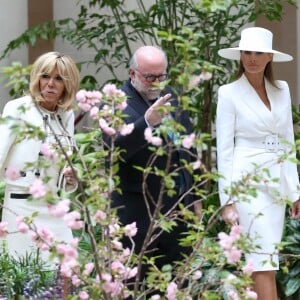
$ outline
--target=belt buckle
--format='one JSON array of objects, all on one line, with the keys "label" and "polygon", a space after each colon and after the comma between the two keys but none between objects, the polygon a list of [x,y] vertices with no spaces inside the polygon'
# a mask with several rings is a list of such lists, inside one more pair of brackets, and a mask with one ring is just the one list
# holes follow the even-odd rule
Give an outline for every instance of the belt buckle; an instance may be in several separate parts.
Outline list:
[{"label": "belt buckle", "polygon": [[266,152],[277,152],[278,150],[279,143],[278,136],[277,134],[270,134],[265,137],[265,148]]}]

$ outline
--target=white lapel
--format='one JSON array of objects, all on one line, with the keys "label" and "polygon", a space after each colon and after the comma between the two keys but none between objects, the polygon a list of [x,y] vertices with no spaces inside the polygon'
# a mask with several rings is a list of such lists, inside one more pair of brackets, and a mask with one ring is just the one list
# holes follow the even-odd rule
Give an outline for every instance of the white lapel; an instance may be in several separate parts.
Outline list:
[{"label": "white lapel", "polygon": [[274,105],[271,99],[273,98],[274,90],[270,88],[271,84],[268,82],[267,94],[271,103],[271,111],[266,107],[255,90],[251,85],[245,75],[243,74],[239,81],[239,96],[246,106],[248,106],[251,111],[268,127],[272,128],[274,126],[274,122],[273,111]]},{"label": "white lapel", "polygon": [[267,91],[268,98],[271,104],[272,114],[272,125],[274,132],[277,132],[277,127],[280,122],[280,119],[282,119],[282,110],[283,106],[281,104],[283,95],[281,89],[273,86],[267,79],[265,79],[266,93]]}]

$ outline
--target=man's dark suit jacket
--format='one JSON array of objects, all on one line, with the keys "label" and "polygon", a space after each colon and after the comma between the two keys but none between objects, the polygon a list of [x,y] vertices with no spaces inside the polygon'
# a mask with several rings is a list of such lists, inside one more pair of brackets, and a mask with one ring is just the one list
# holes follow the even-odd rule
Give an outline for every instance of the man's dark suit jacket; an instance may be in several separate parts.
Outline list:
[{"label": "man's dark suit jacket", "polygon": [[[153,153],[149,148],[149,144],[145,139],[144,132],[147,127],[144,116],[145,112],[149,108],[149,104],[144,100],[131,84],[130,79],[120,88],[127,94],[127,106],[123,112],[127,116],[125,120],[127,124],[134,123],[134,129],[131,134],[124,136],[119,135],[116,139],[115,144],[118,147],[125,150],[122,155],[123,159],[118,161],[119,168],[118,173],[120,180],[119,187],[123,194],[113,193],[113,205],[119,207],[119,214],[120,220],[124,225],[136,221],[139,232],[147,230],[149,218],[145,204],[143,193],[143,172],[137,169],[136,166],[146,168]],[[162,178],[151,174],[147,179],[147,187],[154,200],[157,199],[160,189]],[[186,134],[192,133],[192,126],[187,112],[183,111],[179,113],[176,111],[173,116],[176,120],[186,128]],[[188,162],[195,159],[190,156],[187,151],[173,151],[171,163],[178,166],[180,158]],[[172,207],[178,198],[178,195],[174,197],[165,196],[163,200],[163,205],[161,212],[163,213]],[[167,162],[167,156],[157,157],[153,166],[161,170],[165,170]],[[190,188],[193,183],[192,177],[187,171],[183,171],[186,187],[186,189]],[[194,200],[193,194],[188,194],[183,201],[186,205],[191,204]],[[175,100],[177,98],[168,86],[163,92],[164,94],[168,93],[172,93]],[[173,106],[178,106],[178,100],[171,101]],[[152,210],[156,203],[149,204]],[[179,186],[179,177],[178,175],[176,186]]]}]

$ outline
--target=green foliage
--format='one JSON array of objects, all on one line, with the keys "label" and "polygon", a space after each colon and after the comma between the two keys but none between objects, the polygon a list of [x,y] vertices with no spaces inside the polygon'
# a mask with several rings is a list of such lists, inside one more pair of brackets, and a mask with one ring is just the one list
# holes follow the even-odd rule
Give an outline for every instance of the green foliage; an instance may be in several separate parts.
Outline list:
[{"label": "green foliage", "polygon": [[300,259],[299,261],[300,253],[300,221],[297,219],[290,219],[287,215],[286,227],[283,239],[284,243],[281,252],[281,268],[277,275],[277,280],[279,284],[279,289],[283,297],[288,297],[293,296],[292,300],[293,299],[299,299],[300,295]]},{"label": "green foliage", "polygon": [[33,253],[27,254],[22,258],[15,258],[7,253],[5,246],[1,244],[0,263],[1,276],[0,283],[0,296],[10,299],[17,295],[23,295],[26,288],[32,279],[37,278],[36,283],[33,290],[31,289],[30,293],[34,294],[44,290],[48,287],[54,286],[55,280],[56,272],[52,271],[41,259],[38,253]]},{"label": "green foliage", "polygon": [[[211,155],[215,140],[211,139],[212,125],[215,116],[217,87],[233,78],[237,62],[221,59],[217,53],[220,48],[231,46],[238,41],[241,27],[256,19],[258,15],[264,15],[271,20],[280,20],[282,16],[282,4],[287,3],[295,5],[295,1],[213,0],[196,1],[188,0],[156,0],[151,2],[136,0],[136,8],[130,8],[126,0],[90,0],[87,5],[82,3],[77,17],[48,22],[28,29],[20,36],[8,44],[0,58],[2,59],[15,49],[28,44],[35,46],[37,38],[54,39],[59,36],[68,41],[78,50],[88,49],[92,56],[85,61],[78,62],[79,66],[86,64],[94,64],[97,68],[95,74],[90,74],[82,79],[82,87],[88,90],[98,89],[107,82],[118,83],[122,81],[117,70],[127,68],[128,61],[137,44],[151,44],[160,45],[168,54],[170,70],[169,83],[177,87],[179,98],[183,107],[189,109],[194,121],[195,128],[205,136],[200,136],[199,148],[202,152],[202,160],[208,171],[211,171]],[[108,224],[101,224],[101,231],[91,221],[91,214],[98,209],[107,210],[107,189],[110,193],[118,184],[118,179],[110,177],[104,173],[104,160],[110,154],[101,147],[101,136],[98,130],[87,133],[80,133],[75,136],[80,149],[73,158],[74,164],[81,180],[79,193],[73,196],[79,208],[83,210],[87,221],[84,233],[76,231],[76,235],[82,237],[81,244],[82,258],[90,259],[92,255],[96,263],[104,263],[100,260],[107,255],[107,250],[99,253],[95,250],[99,241],[105,242]],[[193,261],[194,269],[188,271],[189,264],[178,269],[190,279],[195,270],[202,269],[205,275],[198,281],[191,281],[190,289],[193,295],[200,295],[201,299],[221,299],[224,294],[224,278],[231,274],[232,268],[226,264],[222,251],[211,236],[215,237],[225,224],[217,222],[218,204],[216,187],[212,184],[207,195],[199,190],[202,199],[206,199],[202,222],[191,221],[192,226],[189,237],[181,241],[187,245],[199,240],[196,249],[198,257]],[[28,84],[29,67],[24,68],[17,62],[2,70],[11,88],[10,95],[16,97],[22,94]],[[285,295],[293,295],[299,293],[299,265],[298,258],[293,259],[287,258],[286,263],[290,271],[279,273],[278,281],[286,287]],[[284,249],[287,253],[298,253],[298,226],[292,222],[287,224],[286,238],[289,242]],[[149,275],[152,285],[159,284],[165,288],[170,278],[170,270],[155,271]],[[190,90],[188,86],[192,75],[198,75],[204,71],[212,73],[213,78]],[[11,264],[8,256],[2,256],[1,267],[8,272],[19,263]],[[171,230],[174,222],[161,218],[164,230]],[[214,182],[218,177],[210,172],[204,179],[205,183]],[[8,288],[13,286],[15,279],[5,282]],[[22,280],[28,276],[23,270],[14,274],[22,274]],[[98,81],[98,73],[105,74],[105,78]],[[189,221],[193,217],[185,211],[185,218]],[[28,260],[26,264],[33,267],[32,262]],[[114,163],[117,157],[110,157]],[[239,281],[235,286],[242,287]],[[204,230],[203,223],[209,227]],[[85,278],[87,283],[93,279]],[[114,165],[113,173],[118,168]]]},{"label": "green foliage", "polygon": [[2,75],[2,80],[6,82],[5,86],[10,87],[11,87],[10,91],[9,93],[12,98],[16,98],[21,96],[28,90],[29,86],[29,76],[31,68],[31,65],[26,66],[24,67],[21,63],[16,61],[17,62],[12,62],[12,66],[3,67],[1,71]]}]

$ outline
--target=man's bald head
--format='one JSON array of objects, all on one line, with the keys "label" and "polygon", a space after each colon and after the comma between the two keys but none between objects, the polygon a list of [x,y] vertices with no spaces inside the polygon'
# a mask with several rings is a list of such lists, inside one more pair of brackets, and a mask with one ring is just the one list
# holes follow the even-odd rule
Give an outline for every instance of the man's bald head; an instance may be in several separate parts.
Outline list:
[{"label": "man's bald head", "polygon": [[133,55],[130,61],[130,69],[138,69],[141,67],[145,66],[146,69],[148,65],[152,66],[158,65],[162,66],[163,65],[167,70],[168,60],[167,62],[167,57],[165,53],[161,48],[154,46],[143,46],[139,48],[138,48]]}]

